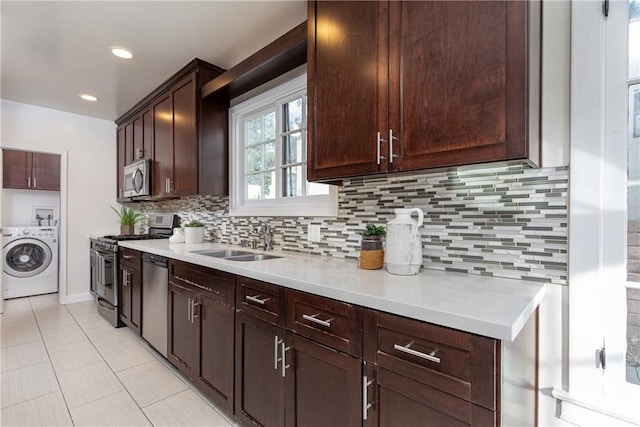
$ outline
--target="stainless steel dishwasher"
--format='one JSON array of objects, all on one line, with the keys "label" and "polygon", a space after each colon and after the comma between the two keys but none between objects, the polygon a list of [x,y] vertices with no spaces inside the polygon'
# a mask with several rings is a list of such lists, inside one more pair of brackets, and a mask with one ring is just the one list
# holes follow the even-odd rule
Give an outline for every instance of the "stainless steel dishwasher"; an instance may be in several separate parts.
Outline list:
[{"label": "stainless steel dishwasher", "polygon": [[162,256],[146,253],[142,253],[142,298],[143,302],[142,313],[142,337],[153,347],[164,356],[167,357],[167,309],[168,287],[168,258]]}]

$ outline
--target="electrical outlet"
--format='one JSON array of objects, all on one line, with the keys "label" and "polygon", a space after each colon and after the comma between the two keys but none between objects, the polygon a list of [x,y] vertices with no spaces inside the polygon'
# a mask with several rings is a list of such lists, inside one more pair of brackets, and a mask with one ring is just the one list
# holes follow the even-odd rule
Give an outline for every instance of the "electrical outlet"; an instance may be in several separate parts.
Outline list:
[{"label": "electrical outlet", "polygon": [[311,224],[308,226],[307,241],[312,242],[319,242],[321,238],[320,231],[320,225],[318,224]]}]

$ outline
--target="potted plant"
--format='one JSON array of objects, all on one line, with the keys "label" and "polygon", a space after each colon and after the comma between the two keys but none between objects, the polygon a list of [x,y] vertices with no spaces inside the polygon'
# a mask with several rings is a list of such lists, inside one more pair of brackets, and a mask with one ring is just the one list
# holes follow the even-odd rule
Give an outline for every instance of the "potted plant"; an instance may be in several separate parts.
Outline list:
[{"label": "potted plant", "polygon": [[190,244],[203,243],[204,239],[204,225],[201,221],[193,220],[184,224],[183,224],[185,239],[185,244]]},{"label": "potted plant", "polygon": [[382,246],[382,239],[386,234],[385,227],[372,224],[367,224],[365,230],[360,233],[362,235],[361,244],[361,248],[359,260],[359,267],[365,269],[379,269],[383,267],[384,257],[384,252]]},{"label": "potted plant", "polygon": [[140,212],[136,211],[133,209],[123,205],[119,211],[112,206],[111,207],[114,212],[118,215],[120,222],[121,226],[120,233],[123,235],[130,235],[134,234],[134,226],[145,216]]}]

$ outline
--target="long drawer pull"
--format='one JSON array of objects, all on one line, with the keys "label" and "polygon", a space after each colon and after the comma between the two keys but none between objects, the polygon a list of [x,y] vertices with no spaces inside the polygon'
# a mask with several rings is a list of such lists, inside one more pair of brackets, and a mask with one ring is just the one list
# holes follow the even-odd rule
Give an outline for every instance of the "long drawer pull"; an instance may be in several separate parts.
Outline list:
[{"label": "long drawer pull", "polygon": [[266,302],[269,301],[270,298],[261,299],[257,297],[260,295],[253,296],[247,295],[245,297],[246,300],[251,301],[257,303],[261,305],[265,305]]},{"label": "long drawer pull", "polygon": [[129,260],[127,259],[132,259],[133,257],[134,256],[122,254],[122,258],[126,259]]},{"label": "long drawer pull", "polygon": [[330,327],[331,323],[330,322],[334,319],[329,319],[325,321],[317,318],[319,314],[316,314],[312,315],[302,315],[302,318],[309,321],[319,324],[326,327]]},{"label": "long drawer pull", "polygon": [[282,360],[281,358],[278,358],[278,350],[279,346],[283,341],[282,339],[281,341],[277,335],[275,336],[274,337],[274,368],[277,372],[278,368],[278,362]]},{"label": "long drawer pull", "polygon": [[429,354],[414,350],[408,347],[412,344],[411,343],[406,346],[401,346],[397,344],[394,344],[394,349],[408,354],[428,360],[435,363],[440,363],[440,358],[433,356],[436,352],[435,350]]}]

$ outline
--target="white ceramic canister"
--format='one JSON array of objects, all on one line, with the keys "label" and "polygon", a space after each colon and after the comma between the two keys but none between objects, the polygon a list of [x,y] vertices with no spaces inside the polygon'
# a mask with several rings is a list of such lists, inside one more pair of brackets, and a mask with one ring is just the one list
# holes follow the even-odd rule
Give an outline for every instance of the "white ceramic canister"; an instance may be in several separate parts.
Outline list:
[{"label": "white ceramic canister", "polygon": [[[401,275],[413,275],[417,274],[422,264],[422,245],[421,232],[420,228],[423,224],[424,214],[422,210],[418,208],[405,208],[394,210],[396,217],[387,223],[386,234],[385,262],[387,271],[392,274]],[[417,221],[411,217],[415,213],[418,217]]]}]

